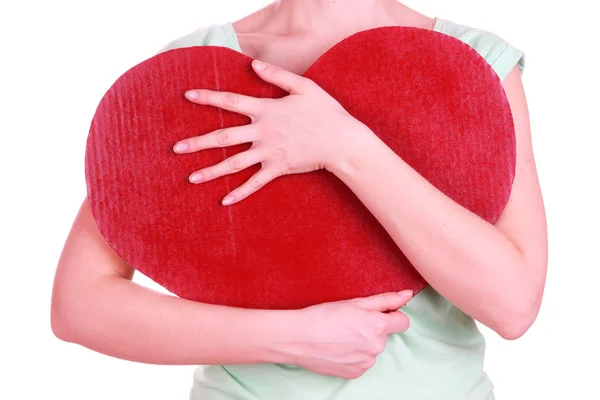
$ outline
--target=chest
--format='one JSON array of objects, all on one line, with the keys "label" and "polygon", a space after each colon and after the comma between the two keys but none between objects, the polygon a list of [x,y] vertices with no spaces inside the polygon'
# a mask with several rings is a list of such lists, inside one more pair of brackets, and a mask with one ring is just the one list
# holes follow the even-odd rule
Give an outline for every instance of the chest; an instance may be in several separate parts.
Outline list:
[{"label": "chest", "polygon": [[344,36],[336,35],[338,36],[321,37],[317,38],[311,37],[242,37],[239,39],[240,45],[244,53],[250,57],[256,59],[278,66],[296,74],[301,75],[322,55],[329,49],[349,35]]}]

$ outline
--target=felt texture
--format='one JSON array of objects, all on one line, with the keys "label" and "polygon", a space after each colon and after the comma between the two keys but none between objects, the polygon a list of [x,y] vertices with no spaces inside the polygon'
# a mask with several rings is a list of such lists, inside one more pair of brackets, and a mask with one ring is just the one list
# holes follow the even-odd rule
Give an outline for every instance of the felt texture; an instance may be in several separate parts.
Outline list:
[{"label": "felt texture", "polygon": [[[195,301],[241,307],[286,309],[410,288],[416,293],[428,285],[382,227],[352,192],[330,172],[323,171],[279,177],[242,202],[226,208],[219,203],[226,194],[249,179],[261,166],[257,165],[237,173],[196,185],[188,183],[190,173],[217,163],[251,146],[246,144],[182,155],[173,154],[172,146],[181,139],[232,126],[249,124],[249,118],[225,110],[188,102],[183,95],[186,90],[196,88],[230,91],[257,97],[281,98],[287,93],[261,80],[252,70],[250,58],[226,47],[201,46],[172,50],[150,58],[124,73],[102,98],[92,122],[88,138],[85,161],[88,196],[95,219],[105,239],[125,261],[178,296]],[[474,49],[453,37],[417,28],[384,27],[353,34],[327,51],[304,74],[337,99],[353,116],[367,125],[398,155],[447,196],[491,223],[496,221],[508,201],[515,173],[515,141],[512,115],[501,82],[491,67]],[[388,207],[400,207],[403,200],[399,198]]]}]

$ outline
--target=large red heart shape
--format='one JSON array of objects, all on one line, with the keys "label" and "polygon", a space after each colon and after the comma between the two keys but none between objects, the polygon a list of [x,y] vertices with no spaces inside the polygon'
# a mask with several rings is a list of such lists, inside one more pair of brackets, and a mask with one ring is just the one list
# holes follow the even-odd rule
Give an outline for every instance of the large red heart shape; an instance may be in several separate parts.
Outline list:
[{"label": "large red heart shape", "polygon": [[[173,154],[172,147],[180,139],[250,122],[247,117],[212,107],[193,104],[182,96],[190,87],[236,92],[257,97],[282,97],[286,93],[258,78],[251,68],[251,58],[223,47],[193,47],[169,51],[142,62],[121,76],[102,98],[90,128],[86,153],[86,178],[91,209],[103,236],[125,261],[178,296],[197,301],[242,307],[286,309],[404,289],[422,290],[427,284],[383,228],[351,191],[330,172],[323,171],[280,177],[238,204],[223,208],[219,201],[260,169],[258,165],[235,174],[198,185],[189,184],[187,178],[193,171],[215,164],[232,155],[249,148],[249,144],[182,155]],[[472,48],[451,36],[416,28],[388,27],[360,32],[340,42],[318,59],[305,74],[340,102],[356,118],[371,128],[393,151],[446,195],[492,224],[498,218],[509,197],[515,170],[515,140],[512,116],[501,82],[491,66]],[[403,199],[399,198],[388,207],[401,207]]]}]

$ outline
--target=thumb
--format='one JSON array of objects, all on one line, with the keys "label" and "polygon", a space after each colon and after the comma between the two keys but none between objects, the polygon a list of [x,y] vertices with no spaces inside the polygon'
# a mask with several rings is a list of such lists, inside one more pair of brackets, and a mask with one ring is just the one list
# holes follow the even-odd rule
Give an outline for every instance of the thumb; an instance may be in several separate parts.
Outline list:
[{"label": "thumb", "polygon": [[251,65],[255,71],[262,79],[279,87],[292,94],[302,92],[308,85],[308,79],[304,77],[295,74],[282,68],[268,64],[258,60],[254,60]]},{"label": "thumb", "polygon": [[406,304],[411,299],[413,294],[413,290],[406,290],[399,292],[389,292],[363,298],[356,299],[356,304],[362,309],[384,312],[389,311],[396,311]]}]

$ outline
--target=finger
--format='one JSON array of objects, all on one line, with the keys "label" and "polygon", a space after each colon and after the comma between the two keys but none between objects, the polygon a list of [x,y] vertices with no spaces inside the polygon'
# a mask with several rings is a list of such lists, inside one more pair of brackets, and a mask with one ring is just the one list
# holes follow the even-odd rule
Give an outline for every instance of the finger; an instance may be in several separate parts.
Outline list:
[{"label": "finger", "polygon": [[198,104],[208,105],[246,115],[250,117],[255,118],[260,111],[261,100],[257,98],[236,93],[219,91],[215,91],[204,89],[192,89],[185,92],[185,97],[192,102]]},{"label": "finger", "polygon": [[223,199],[222,204],[226,206],[239,202],[257,191],[274,179],[281,175],[275,172],[274,168],[262,168],[246,182],[231,192]]},{"label": "finger", "polygon": [[210,167],[205,168],[190,175],[189,179],[191,183],[200,183],[205,182],[230,174],[240,171],[253,165],[262,162],[265,158],[265,153],[263,150],[255,148],[250,149],[239,153],[232,156],[221,162]]},{"label": "finger", "polygon": [[253,142],[259,139],[259,133],[256,124],[250,124],[248,125],[240,126],[222,129],[198,136],[182,140],[174,145],[173,151],[180,154],[189,153],[211,148],[223,147]]},{"label": "finger", "polygon": [[395,311],[385,315],[386,325],[386,334],[400,333],[404,332],[408,329],[410,325],[410,321],[407,315],[399,311]]},{"label": "finger", "polygon": [[384,293],[364,298],[356,299],[358,306],[365,309],[383,312],[388,311],[396,311],[408,302],[412,297],[412,289],[399,292],[392,292]]},{"label": "finger", "polygon": [[292,94],[304,92],[309,88],[312,82],[309,79],[293,73],[282,68],[268,64],[258,60],[253,60],[252,65],[255,71],[262,79],[283,89]]}]

